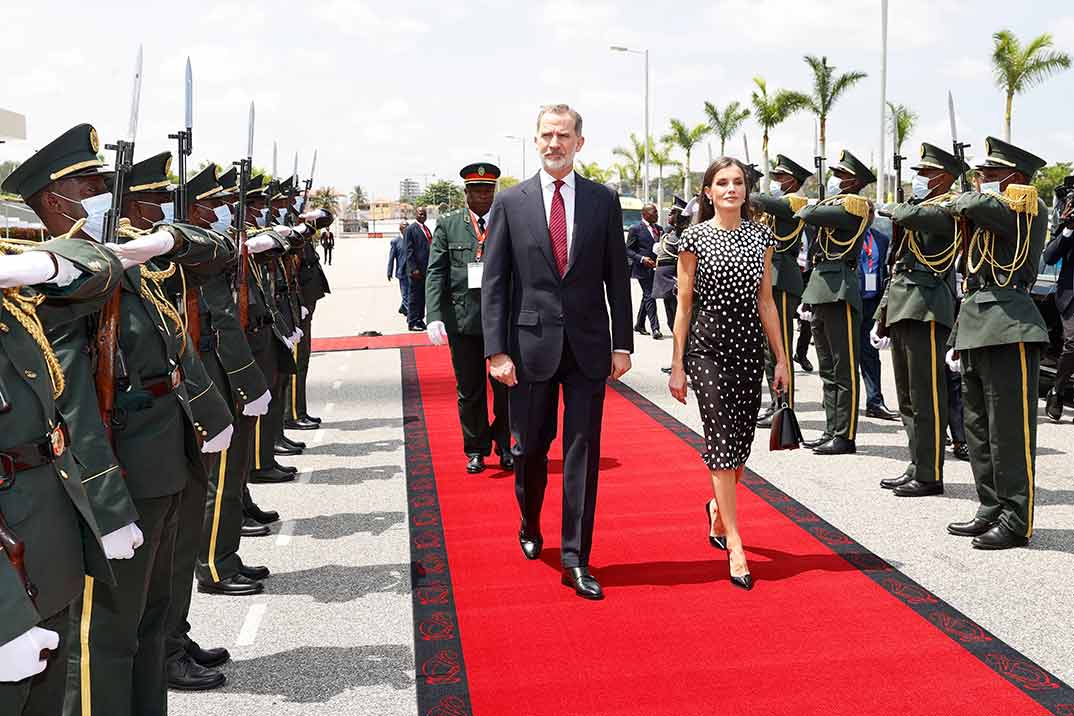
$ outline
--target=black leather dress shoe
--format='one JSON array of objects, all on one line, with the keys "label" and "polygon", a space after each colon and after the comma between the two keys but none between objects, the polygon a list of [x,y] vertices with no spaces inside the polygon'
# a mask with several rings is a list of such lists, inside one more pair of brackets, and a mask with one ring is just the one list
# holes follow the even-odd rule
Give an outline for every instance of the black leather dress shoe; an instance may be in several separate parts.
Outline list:
[{"label": "black leather dress shoe", "polygon": [[855,441],[840,437],[834,437],[831,441],[819,446],[813,450],[814,454],[821,455],[833,455],[856,454],[856,445]]},{"label": "black leather dress shoe", "polygon": [[598,581],[590,575],[587,567],[564,568],[561,579],[561,584],[573,588],[577,596],[591,600],[600,600],[605,597]]},{"label": "black leather dress shoe", "polygon": [[804,371],[808,373],[814,371],[814,368],[807,355],[804,354],[799,356],[795,356],[794,361],[798,363]]},{"label": "black leather dress shoe", "polygon": [[466,472],[470,474],[475,474],[485,471],[485,465],[483,455],[470,455],[468,461],[466,468]]},{"label": "black leather dress shoe", "polygon": [[539,558],[543,545],[543,538],[539,533],[534,536],[527,535],[524,531],[520,531],[519,536],[519,543],[525,557],[530,560],[535,560]]},{"label": "black leather dress shoe", "polygon": [[636,333],[643,335],[650,335],[649,331],[648,331],[643,327],[638,327],[636,325],[634,329]]},{"label": "black leather dress shoe", "polygon": [[268,484],[288,482],[295,480],[295,474],[291,472],[279,470],[274,467],[272,468],[251,471],[248,482],[256,484]]},{"label": "black leather dress shoe", "polygon": [[311,421],[307,421],[301,418],[297,420],[286,420],[284,424],[285,429],[292,430],[313,430],[318,429],[320,425]]},{"label": "black leather dress shoe", "polygon": [[988,550],[1000,550],[1021,547],[1028,545],[1028,539],[1024,536],[1016,534],[1001,523],[997,522],[991,529],[973,539],[972,546],[977,549]]},{"label": "black leather dress shoe", "polygon": [[288,447],[292,448],[305,449],[307,446],[305,442],[291,439],[285,434],[281,434],[278,444],[282,444]]},{"label": "black leather dress shoe", "polygon": [[271,576],[271,573],[268,567],[264,566],[253,566],[242,564],[239,569],[240,574],[250,580],[255,581],[261,581]]},{"label": "black leather dress shoe", "polygon": [[824,433],[816,439],[802,442],[802,446],[809,449],[814,449],[829,442],[834,438],[830,433]]},{"label": "black leather dress shoe", "polygon": [[408,330],[412,332],[418,332],[426,330],[427,329],[419,327],[417,324],[408,324]]},{"label": "black leather dress shoe", "polygon": [[259,524],[246,516],[240,529],[240,533],[241,537],[261,537],[270,535],[270,531],[267,525]]},{"label": "black leather dress shoe", "polygon": [[894,478],[886,478],[881,480],[880,483],[881,488],[885,489],[892,490],[901,485],[903,485],[913,480],[913,477],[904,473],[904,474]]},{"label": "black leather dress shoe", "polygon": [[229,578],[218,582],[198,582],[197,590],[202,593],[232,596],[249,596],[263,593],[264,587],[261,582],[249,579],[241,574],[237,574]]},{"label": "black leather dress shoe", "polygon": [[652,338],[655,340],[662,340],[664,337],[661,331],[657,330],[655,330],[652,334]]},{"label": "black leather dress shoe", "polygon": [[280,517],[279,512],[272,510],[264,511],[255,504],[252,503],[248,506],[244,507],[244,516],[262,525],[267,525],[279,521]]},{"label": "black leather dress shoe", "polygon": [[278,441],[274,446],[274,454],[278,456],[293,456],[302,454],[302,449],[297,447],[290,447],[281,441]]},{"label": "black leather dress shoe", "polygon": [[322,420],[320,417],[311,416],[308,414],[306,414],[299,417],[307,421],[317,423],[318,425],[321,424]]},{"label": "black leather dress shoe", "polygon": [[192,640],[187,642],[185,652],[199,665],[206,668],[212,668],[220,666],[230,660],[230,652],[225,648],[218,648],[204,649]]},{"label": "black leather dress shoe", "polygon": [[1061,397],[1053,387],[1047,394],[1045,406],[1045,412],[1050,419],[1055,422],[1061,422],[1063,411],[1063,403]]},{"label": "black leather dress shoe", "polygon": [[952,452],[955,458],[964,461],[970,461],[970,458],[968,446],[965,442],[961,442],[952,444]]},{"label": "black leather dress shoe", "polygon": [[509,449],[505,451],[501,451],[499,457],[499,464],[502,469],[509,471],[514,470],[515,461],[513,455]]},{"label": "black leather dress shoe", "polygon": [[942,482],[921,482],[914,479],[893,489],[893,493],[897,496],[902,497],[920,497],[938,495],[944,494],[944,490]]},{"label": "black leather dress shoe", "polygon": [[189,655],[184,653],[178,657],[167,661],[166,672],[168,688],[185,691],[206,691],[221,687],[226,683],[226,676],[216,669],[203,667],[194,661]]},{"label": "black leather dress shoe", "polygon": [[868,417],[894,421],[895,420],[900,420],[901,418],[900,414],[887,408],[888,407],[883,404],[866,408],[865,415]]},{"label": "black leather dress shoe", "polygon": [[976,537],[983,534],[991,529],[995,523],[979,517],[975,517],[967,522],[951,523],[947,526],[948,533],[957,536]]},{"label": "black leather dress shoe", "polygon": [[294,466],[288,465],[283,465],[276,461],[273,466],[277,470],[293,474],[297,474],[298,468]]}]

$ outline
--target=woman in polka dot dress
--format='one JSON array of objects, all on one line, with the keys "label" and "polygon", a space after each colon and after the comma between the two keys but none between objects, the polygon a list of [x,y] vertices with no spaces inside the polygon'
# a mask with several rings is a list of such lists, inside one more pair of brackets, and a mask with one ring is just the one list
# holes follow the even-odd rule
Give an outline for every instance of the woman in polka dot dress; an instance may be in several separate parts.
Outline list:
[{"label": "woman in polka dot dress", "polygon": [[768,226],[753,222],[747,199],[751,190],[744,165],[726,156],[712,163],[705,174],[695,221],[681,236],[678,270],[678,307],[674,329],[674,351],[669,388],[676,400],[686,403],[687,375],[696,394],[704,428],[706,450],[701,456],[710,471],[715,500],[705,503],[711,544],[728,552],[731,583],[746,590],[753,588],[736,517],[736,488],[751,448],[760,401],[766,336],[777,361],[773,381],[776,392],[784,390],[788,382],[787,358],[782,349],[778,316],[771,289],[771,264],[775,240]]}]

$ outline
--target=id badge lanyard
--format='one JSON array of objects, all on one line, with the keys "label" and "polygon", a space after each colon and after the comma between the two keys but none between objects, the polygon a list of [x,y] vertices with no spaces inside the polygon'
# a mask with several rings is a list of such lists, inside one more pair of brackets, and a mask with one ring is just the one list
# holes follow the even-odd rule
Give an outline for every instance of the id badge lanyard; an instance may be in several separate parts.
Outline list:
[{"label": "id badge lanyard", "polygon": [[479,230],[474,212],[468,210],[469,218],[475,234],[477,238],[478,246],[475,255],[475,261],[468,264],[468,289],[480,289],[483,277],[483,248],[485,240],[487,236],[487,229],[483,232]]}]

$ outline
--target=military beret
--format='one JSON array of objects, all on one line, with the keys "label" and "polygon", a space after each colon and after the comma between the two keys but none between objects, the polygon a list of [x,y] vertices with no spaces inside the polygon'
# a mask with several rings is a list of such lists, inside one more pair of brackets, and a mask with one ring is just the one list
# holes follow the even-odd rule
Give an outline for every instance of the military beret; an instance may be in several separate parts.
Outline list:
[{"label": "military beret", "polygon": [[769,172],[770,176],[778,173],[791,175],[802,185],[813,175],[814,171],[810,169],[807,169],[782,154],[777,154],[775,164]]},{"label": "military beret", "polygon": [[495,184],[500,176],[501,172],[499,168],[490,163],[476,163],[465,166],[459,173],[465,184]]},{"label": "military beret", "polygon": [[105,163],[98,155],[100,148],[97,132],[91,124],[79,124],[62,134],[19,165],[7,178],[0,187],[5,191],[27,198],[33,196],[52,182],[65,177],[87,174],[99,174],[109,172],[100,169]]},{"label": "military beret", "polygon": [[219,183],[219,166],[210,162],[205,168],[192,178],[188,180],[187,187],[187,194],[194,200],[201,200],[221,193],[223,190]]},{"label": "military beret", "polygon": [[838,162],[831,169],[838,169],[852,174],[866,185],[876,182],[876,176],[870,169],[847,150],[841,150]]},{"label": "military beret", "polygon": [[934,145],[927,143],[922,143],[920,151],[920,161],[910,169],[917,170],[924,168],[940,169],[955,177],[959,177],[969,170],[969,165],[952,154]]},{"label": "military beret", "polygon": [[172,161],[172,154],[169,150],[143,160],[132,165],[131,169],[126,178],[126,192],[148,191],[165,189],[170,187],[169,175]]},{"label": "military beret", "polygon": [[1046,160],[1000,139],[993,137],[986,137],[986,158],[982,164],[977,165],[977,168],[998,167],[1004,167],[1013,169],[1030,178],[1039,170],[1047,164]]}]

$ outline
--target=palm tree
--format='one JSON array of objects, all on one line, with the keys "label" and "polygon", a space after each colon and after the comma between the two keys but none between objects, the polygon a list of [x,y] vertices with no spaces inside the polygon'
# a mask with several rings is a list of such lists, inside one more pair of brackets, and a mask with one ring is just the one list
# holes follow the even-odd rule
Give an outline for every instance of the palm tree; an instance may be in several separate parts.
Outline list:
[{"label": "palm tree", "polygon": [[669,143],[683,150],[685,154],[685,161],[683,165],[684,181],[683,187],[684,197],[690,197],[690,161],[692,150],[711,130],[708,124],[702,123],[695,126],[691,129],[678,119],[672,118],[670,122],[670,132],[663,137],[662,141]]},{"label": "palm tree", "polygon": [[632,184],[636,186],[639,180],[639,171],[637,167],[631,164],[615,163],[610,167],[609,174],[614,173],[617,177],[620,193],[624,193],[624,187]]},{"label": "palm tree", "polygon": [[[645,159],[645,146],[643,142],[638,139],[634,133],[631,133],[629,138],[631,143],[631,147],[627,148],[621,146],[613,148],[612,153],[616,156],[623,158],[625,162],[624,166],[630,167],[631,175],[634,179],[635,189],[635,195],[640,197],[641,193],[640,177],[642,176],[642,169]],[[644,197],[642,201],[647,201],[649,197]]]},{"label": "palm tree", "polygon": [[[819,119],[819,149],[821,158],[826,156],[826,122],[833,105],[848,89],[867,76],[865,72],[853,71],[835,76],[835,67],[828,64],[826,57],[818,58],[808,54],[803,58],[813,71],[813,94],[808,97],[808,107]],[[823,175],[823,163],[818,175]]]},{"label": "palm tree", "polygon": [[704,104],[704,110],[711,130],[720,137],[720,156],[725,155],[725,146],[727,139],[734,135],[744,122],[750,116],[750,111],[742,106],[738,101],[731,101],[722,112],[718,107],[707,101]]},{"label": "palm tree", "polygon": [[[894,152],[897,156],[901,154],[901,148],[906,138],[916,125],[919,116],[906,106],[888,101],[889,121],[893,136]],[[878,181],[878,196],[886,196],[885,190],[881,188],[886,181],[882,176]],[[900,187],[896,185],[894,188],[896,197]],[[898,182],[897,176],[894,182]]]},{"label": "palm tree", "polygon": [[360,185],[355,185],[352,190],[349,196],[350,206],[353,210],[357,211],[363,205],[368,203],[364,190]]},{"label": "palm tree", "polygon": [[1024,47],[1016,36],[1009,30],[1004,29],[993,35],[994,45],[992,61],[996,85],[1006,93],[1004,139],[1009,142],[1011,134],[1012,106],[1014,95],[1024,92],[1060,70],[1070,68],[1072,58],[1066,53],[1053,49],[1053,39],[1050,33],[1041,34]]},{"label": "palm tree", "polygon": [[586,163],[579,160],[578,165],[578,172],[584,177],[598,183],[603,184],[607,183],[613,171],[601,168],[597,162]]},{"label": "palm tree", "polygon": [[753,80],[758,89],[751,94],[755,120],[761,125],[763,131],[762,142],[763,170],[763,191],[769,191],[769,130],[783,122],[793,114],[810,106],[810,98],[803,93],[787,90],[779,90],[769,97],[766,81],[760,77],[755,77]]},{"label": "palm tree", "polygon": [[339,213],[339,203],[338,196],[333,187],[323,187],[315,191],[310,198],[310,203],[313,208],[323,208],[335,214]]},{"label": "palm tree", "polygon": [[650,138],[650,155],[651,161],[658,167],[657,203],[658,211],[662,211],[664,198],[663,187],[663,175],[664,167],[671,164],[670,152],[671,150],[670,146],[665,143],[658,147],[653,146],[652,138]]}]

